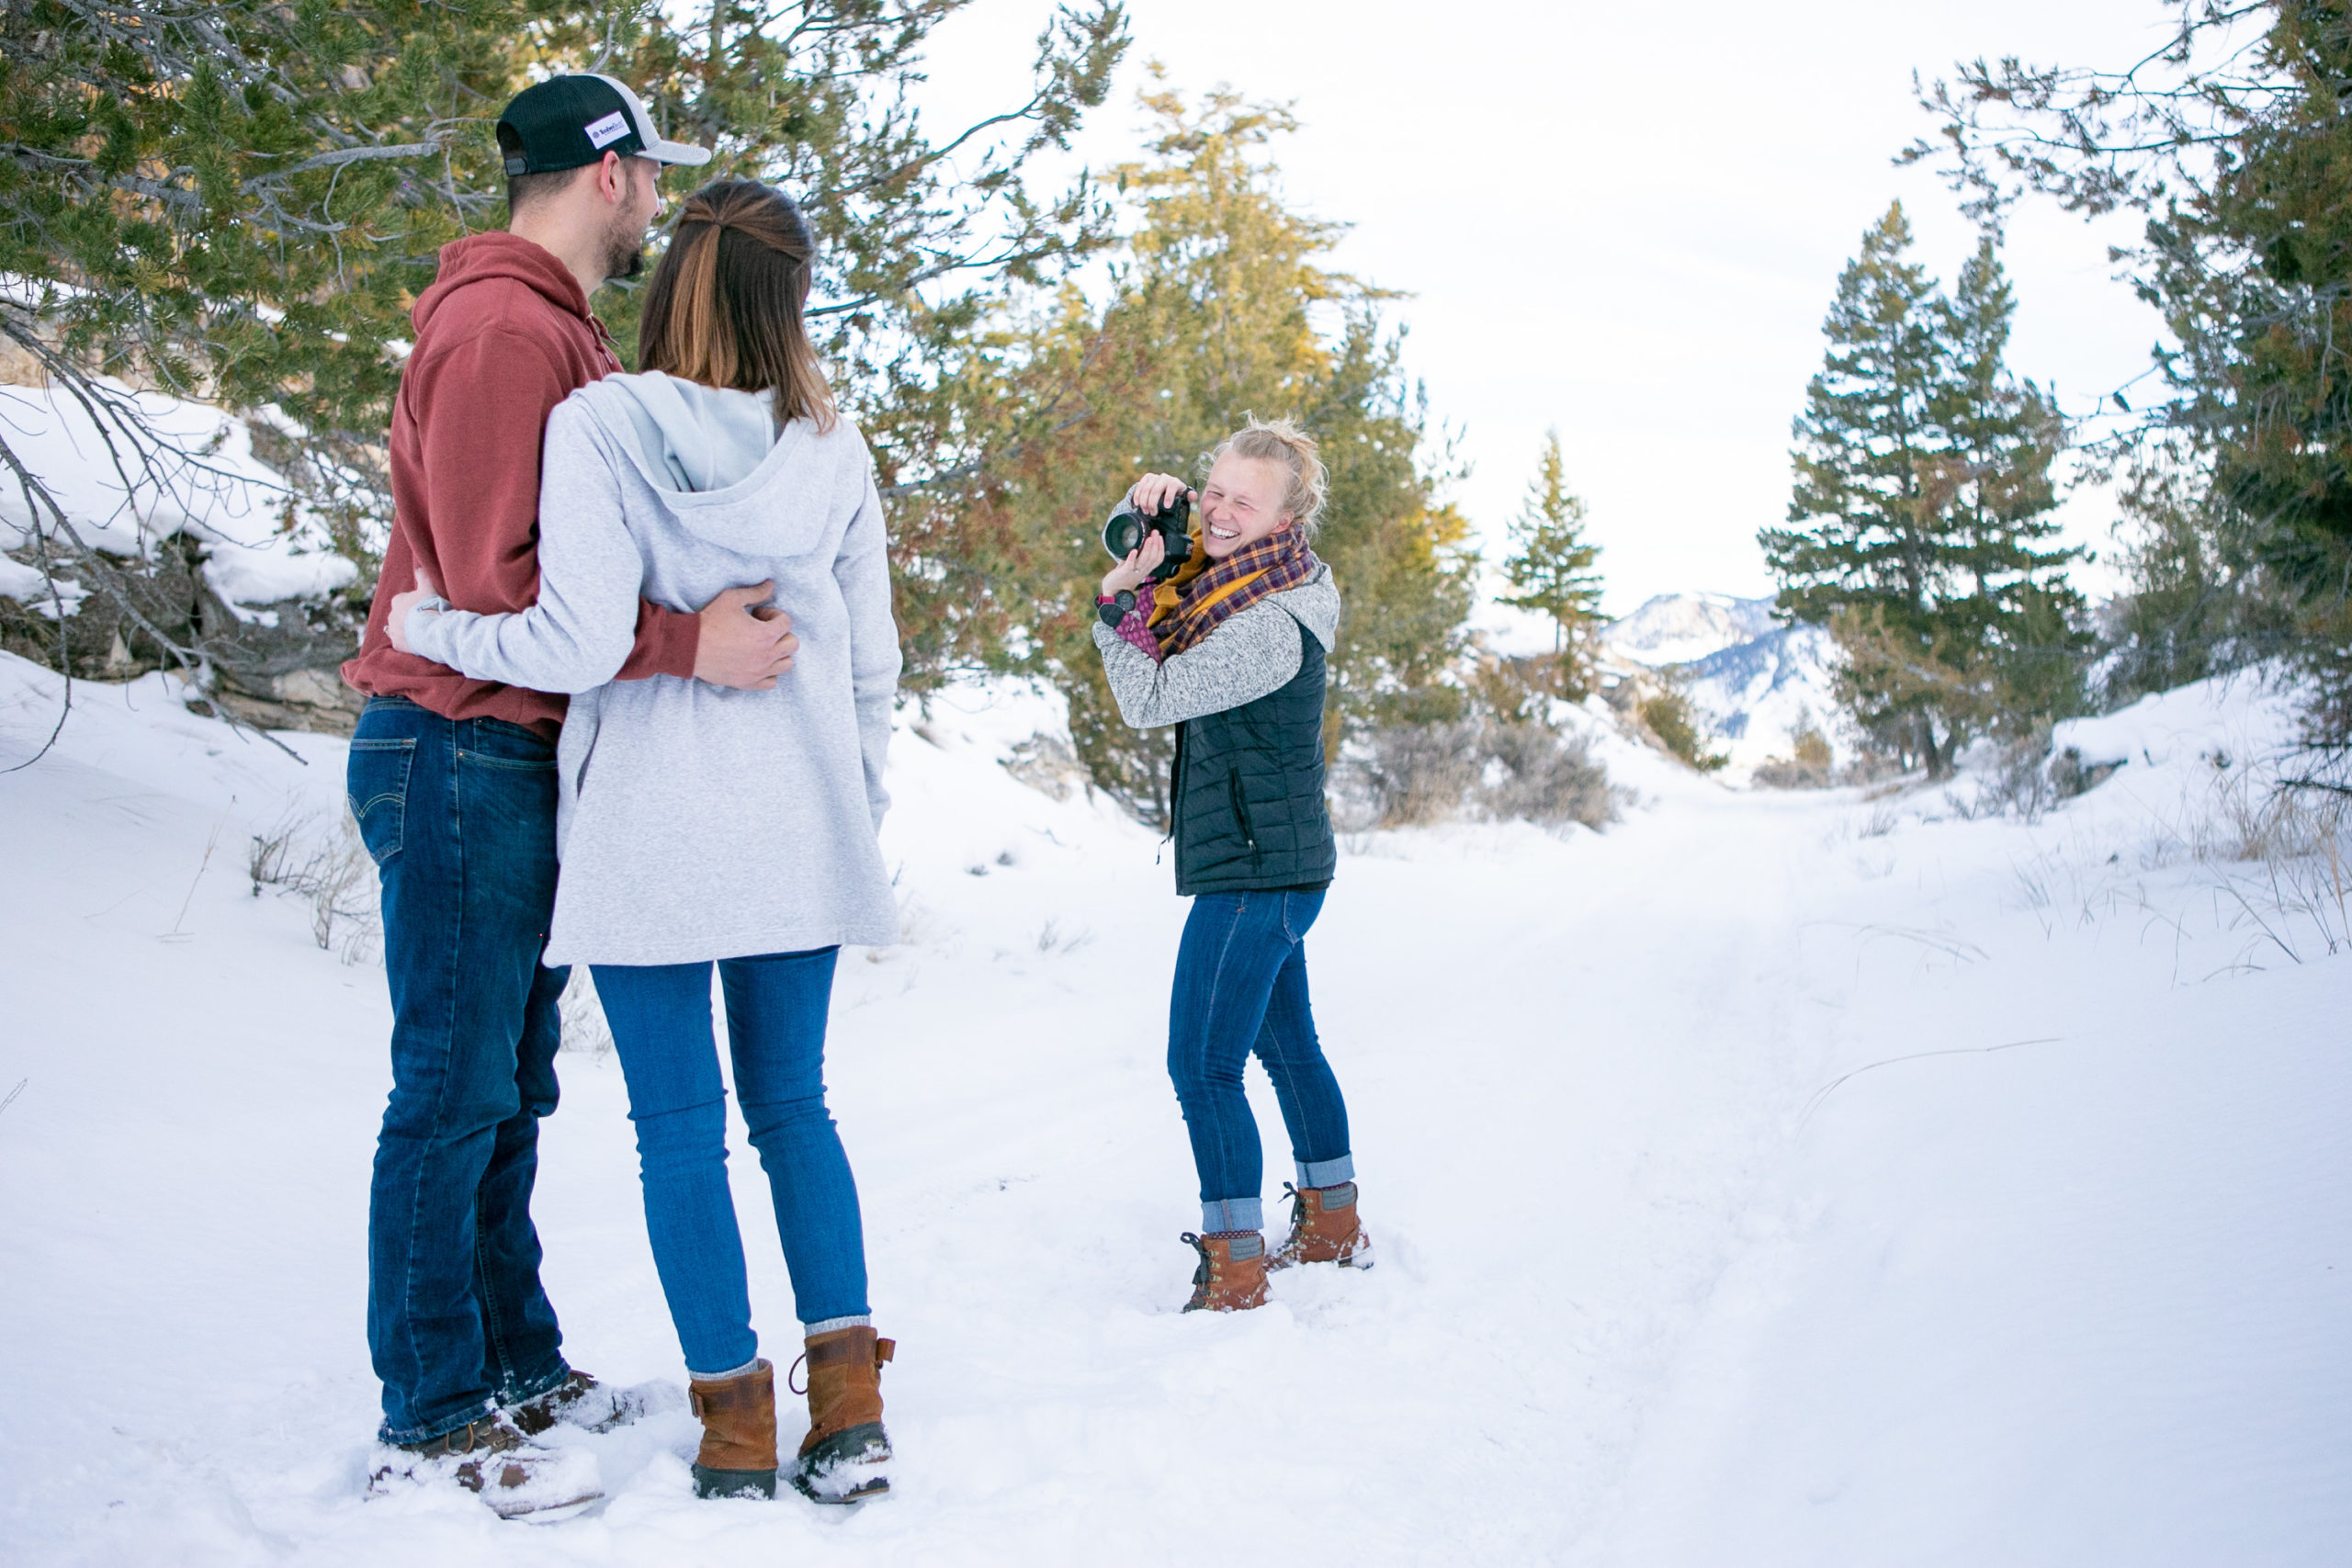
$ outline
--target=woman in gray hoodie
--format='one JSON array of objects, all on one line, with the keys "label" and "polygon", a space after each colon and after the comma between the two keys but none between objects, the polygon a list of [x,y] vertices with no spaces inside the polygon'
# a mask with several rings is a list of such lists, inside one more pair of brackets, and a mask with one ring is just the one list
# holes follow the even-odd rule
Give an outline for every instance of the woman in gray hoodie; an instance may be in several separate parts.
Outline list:
[{"label": "woman in gray hoodie", "polygon": [[[837,947],[895,941],[896,908],[876,838],[899,652],[890,606],[885,530],[869,455],[857,430],[837,413],[802,321],[814,245],[791,199],[756,182],[725,180],[691,196],[647,293],[639,346],[645,371],[589,383],[552,412],[544,445],[537,604],[520,614],[471,615],[422,591],[393,604],[392,628],[405,648],[475,677],[572,695],[558,751],[560,880],[545,963],[591,964],[631,1096],[650,1241],[706,1430],[694,1474],[701,1495],[773,1495],[779,1469],[773,1372],[751,1327],[744,1258],[726,1176],[725,1107],[710,1007],[710,966],[718,964],[738,1097],[768,1179],[806,1343],[810,1426],[789,1475],[816,1500],[847,1503],[888,1489],[878,1371],[892,1348],[871,1326],[857,1190],[824,1097],[821,1055]],[[801,641],[791,668],[766,690],[741,691],[671,677],[617,682],[641,599],[683,607],[765,577]]]}]

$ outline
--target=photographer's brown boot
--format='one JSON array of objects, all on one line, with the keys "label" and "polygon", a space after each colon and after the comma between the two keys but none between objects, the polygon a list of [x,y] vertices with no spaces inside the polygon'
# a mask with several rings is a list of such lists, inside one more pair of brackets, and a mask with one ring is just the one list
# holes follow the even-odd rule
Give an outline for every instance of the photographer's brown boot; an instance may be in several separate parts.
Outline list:
[{"label": "photographer's brown boot", "polygon": [[1205,1238],[1187,1231],[1180,1238],[1195,1248],[1201,1259],[1193,1280],[1193,1292],[1182,1311],[1231,1312],[1257,1308],[1267,1301],[1265,1248],[1262,1236],[1255,1232],[1213,1234]]},{"label": "photographer's brown boot", "polygon": [[1305,1263],[1336,1263],[1342,1267],[1367,1269],[1373,1266],[1372,1245],[1358,1220],[1356,1184],[1352,1181],[1322,1188],[1298,1189],[1286,1182],[1283,1187],[1293,1201],[1291,1230],[1283,1243],[1266,1261],[1270,1271]]},{"label": "photographer's brown boot", "polygon": [[773,1365],[761,1358],[752,1371],[731,1378],[689,1380],[690,1406],[703,1423],[704,1433],[692,1474],[698,1497],[775,1496],[778,1462]]},{"label": "photographer's brown boot", "polygon": [[810,1428],[801,1444],[791,1479],[797,1489],[817,1503],[849,1504],[888,1492],[887,1464],[893,1455],[882,1422],[883,1404],[878,1387],[879,1368],[894,1357],[895,1341],[878,1337],[872,1327],[860,1325],[811,1336],[805,1340]]}]

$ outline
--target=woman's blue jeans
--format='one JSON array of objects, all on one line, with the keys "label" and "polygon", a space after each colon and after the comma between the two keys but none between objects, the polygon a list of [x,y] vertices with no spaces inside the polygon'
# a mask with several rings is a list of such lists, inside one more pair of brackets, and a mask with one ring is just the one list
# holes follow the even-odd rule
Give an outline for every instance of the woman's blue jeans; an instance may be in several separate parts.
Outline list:
[{"label": "woman's blue jeans", "polygon": [[[687,1367],[697,1375],[729,1371],[756,1359],[742,1247],[727,1175],[725,1095],[713,1033],[709,962],[662,966],[594,965],[593,976],[626,1077],[639,1150],[649,1236]],[[750,1137],[766,1172],[799,1319],[811,1324],[868,1314],[862,1224],[854,1177],[824,1099],[823,1048],[837,948],[718,961],[737,1094]]]},{"label": "woman's blue jeans", "polygon": [[1325,1187],[1353,1179],[1347,1112],[1338,1084],[1320,1049],[1311,1014],[1303,940],[1323,904],[1323,892],[1268,891],[1197,896],[1182,935],[1173,983],[1168,1066],[1188,1128],[1200,1181],[1204,1232],[1261,1230],[1262,1145],[1242,1086],[1246,1061],[1254,1049],[1272,1081],[1296,1162],[1299,1187]]}]

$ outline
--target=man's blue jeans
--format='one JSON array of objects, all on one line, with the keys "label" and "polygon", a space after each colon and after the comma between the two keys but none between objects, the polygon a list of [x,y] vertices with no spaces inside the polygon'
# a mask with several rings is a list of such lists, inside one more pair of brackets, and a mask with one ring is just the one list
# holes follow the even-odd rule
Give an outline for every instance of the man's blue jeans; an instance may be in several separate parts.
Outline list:
[{"label": "man's blue jeans", "polygon": [[[709,962],[654,966],[594,965],[593,974],[627,1081],[639,1149],[649,1238],[688,1371],[700,1376],[732,1371],[759,1355],[749,1306],[745,1260],[727,1173],[725,1093],[714,1041]],[[837,948],[718,961],[736,1090],[751,1140],[765,1170],[799,1319],[808,1325],[868,1314],[861,1213],[852,1170],[824,1099],[823,1048]]]},{"label": "man's blue jeans", "polygon": [[1168,1064],[1191,1138],[1201,1185],[1204,1232],[1261,1230],[1262,1154],[1258,1130],[1244,1093],[1243,1070],[1253,1048],[1272,1078],[1297,1165],[1298,1187],[1324,1187],[1353,1179],[1347,1114],[1338,1084],[1322,1053],[1312,1020],[1303,941],[1324,903],[1321,892],[1265,891],[1197,896],[1182,938],[1173,985]]},{"label": "man's blue jeans", "polygon": [[492,718],[451,721],[402,698],[373,698],[363,711],[348,754],[347,786],[351,808],[380,876],[385,962],[393,1015],[391,1090],[377,1147],[370,1201],[368,1343],[383,1392],[383,1439],[420,1442],[553,1387],[568,1375],[555,1314],[539,1282],[540,1246],[529,1214],[539,1121],[557,1106],[558,1002],[567,974],[539,966],[556,881],[554,748],[522,728]]}]

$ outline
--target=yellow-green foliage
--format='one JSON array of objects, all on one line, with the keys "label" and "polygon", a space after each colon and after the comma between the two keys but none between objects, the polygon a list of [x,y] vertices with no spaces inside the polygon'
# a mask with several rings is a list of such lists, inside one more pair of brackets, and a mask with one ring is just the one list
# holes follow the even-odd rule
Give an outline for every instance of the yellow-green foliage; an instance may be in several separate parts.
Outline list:
[{"label": "yellow-green foliage", "polygon": [[1689,703],[1680,692],[1669,687],[1643,701],[1637,710],[1642,720],[1670,753],[1702,773],[1713,773],[1728,764],[1728,754],[1707,751]]},{"label": "yellow-green foliage", "polygon": [[1156,807],[1169,740],[1126,730],[1111,707],[1090,633],[1096,584],[1109,564],[1098,543],[1101,522],[1140,473],[1159,469],[1199,480],[1204,454],[1251,413],[1296,418],[1317,437],[1332,482],[1316,551],[1331,565],[1348,605],[1332,662],[1333,739],[1346,722],[1450,719],[1462,694],[1440,679],[1460,650],[1472,585],[1467,521],[1442,501],[1424,450],[1425,412],[1375,312],[1384,292],[1321,264],[1343,229],[1286,207],[1262,148],[1296,126],[1288,113],[1219,90],[1193,102],[1163,90],[1144,98],[1158,125],[1146,157],[1114,171],[1133,230],[1102,286],[1090,295],[1073,285],[1000,316],[957,371],[975,471],[924,503],[952,518],[952,536],[995,562],[996,592],[1016,580],[1028,601],[1021,631],[990,649],[967,638],[964,656],[1047,674],[1070,696],[1073,739],[1099,783],[1139,807]]}]

